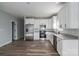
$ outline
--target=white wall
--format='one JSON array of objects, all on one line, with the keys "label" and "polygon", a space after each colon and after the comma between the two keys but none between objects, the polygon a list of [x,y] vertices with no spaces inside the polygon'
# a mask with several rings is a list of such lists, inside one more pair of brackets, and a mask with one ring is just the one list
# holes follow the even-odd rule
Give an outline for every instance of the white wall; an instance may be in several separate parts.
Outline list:
[{"label": "white wall", "polygon": [[17,35],[18,39],[20,39],[24,37],[24,20],[20,20],[22,19],[18,20],[17,21]]},{"label": "white wall", "polygon": [[12,41],[12,34],[11,31],[12,33],[11,28],[12,30],[11,25],[11,20],[10,16],[0,11],[0,46],[2,46]]},{"label": "white wall", "polygon": [[[11,42],[12,42],[12,22],[11,24],[12,20],[16,22],[17,23],[16,25],[18,26],[15,27],[18,29],[17,27],[19,26],[17,25],[18,24],[18,23],[17,18],[14,17],[0,10],[0,47],[5,45]],[[16,38],[16,39],[20,38],[18,36],[18,31],[17,29]],[[21,25],[21,27],[22,27],[22,26]]]}]

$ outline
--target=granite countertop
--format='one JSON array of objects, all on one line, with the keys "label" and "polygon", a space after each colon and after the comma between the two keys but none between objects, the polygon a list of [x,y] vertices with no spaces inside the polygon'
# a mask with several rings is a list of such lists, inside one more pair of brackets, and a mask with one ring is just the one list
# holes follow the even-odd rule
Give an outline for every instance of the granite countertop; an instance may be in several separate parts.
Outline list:
[{"label": "granite countertop", "polygon": [[56,34],[54,33],[52,34],[62,39],[67,40],[79,40],[79,37],[73,35],[65,34],[66,33]]}]

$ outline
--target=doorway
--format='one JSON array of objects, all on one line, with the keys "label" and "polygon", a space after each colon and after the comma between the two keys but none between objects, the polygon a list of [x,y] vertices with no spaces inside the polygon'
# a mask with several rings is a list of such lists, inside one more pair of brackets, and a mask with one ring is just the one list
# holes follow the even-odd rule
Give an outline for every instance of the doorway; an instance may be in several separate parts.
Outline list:
[{"label": "doorway", "polygon": [[12,43],[15,39],[15,30],[16,32],[15,27],[15,22],[12,21]]}]

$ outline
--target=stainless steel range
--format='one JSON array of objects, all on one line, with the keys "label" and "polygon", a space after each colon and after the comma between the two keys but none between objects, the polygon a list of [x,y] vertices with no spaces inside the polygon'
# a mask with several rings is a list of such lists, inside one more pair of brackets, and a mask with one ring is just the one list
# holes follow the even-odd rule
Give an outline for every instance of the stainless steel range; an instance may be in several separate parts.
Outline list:
[{"label": "stainless steel range", "polygon": [[40,25],[40,34],[39,32],[40,38],[46,38],[46,32],[45,28],[46,30],[46,25]]}]

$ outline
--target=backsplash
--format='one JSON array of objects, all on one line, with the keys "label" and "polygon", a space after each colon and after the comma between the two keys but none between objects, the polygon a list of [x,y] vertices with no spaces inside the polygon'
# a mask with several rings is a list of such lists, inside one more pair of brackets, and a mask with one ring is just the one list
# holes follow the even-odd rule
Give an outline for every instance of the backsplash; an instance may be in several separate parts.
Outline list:
[{"label": "backsplash", "polygon": [[65,33],[77,36],[79,37],[79,29],[65,29],[61,32]]}]

